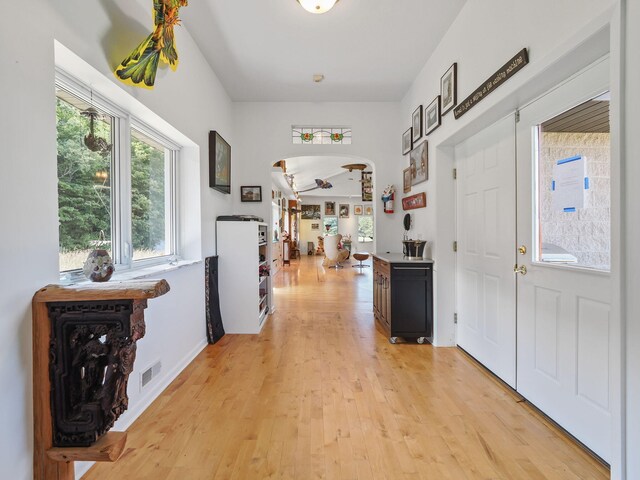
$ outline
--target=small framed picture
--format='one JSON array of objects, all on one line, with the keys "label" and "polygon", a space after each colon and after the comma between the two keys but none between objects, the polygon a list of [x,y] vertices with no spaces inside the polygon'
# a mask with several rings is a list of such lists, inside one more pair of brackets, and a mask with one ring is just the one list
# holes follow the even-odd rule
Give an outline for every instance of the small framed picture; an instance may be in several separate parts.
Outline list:
[{"label": "small framed picture", "polygon": [[363,206],[361,205],[354,205],[354,215],[362,215],[363,213]]},{"label": "small framed picture", "polygon": [[371,206],[365,206],[365,210],[364,211],[365,215],[373,215],[373,207]]},{"label": "small framed picture", "polygon": [[453,63],[447,71],[441,78],[441,115],[445,115],[450,110],[457,105],[457,63]]},{"label": "small framed picture", "polygon": [[403,170],[403,192],[406,193],[410,192],[411,188],[411,167],[410,167]]},{"label": "small framed picture", "polygon": [[342,218],[349,218],[349,213],[350,205],[348,204],[340,204],[339,207],[339,217]]},{"label": "small framed picture", "polygon": [[402,136],[402,154],[405,155],[410,152],[413,146],[412,143],[412,128],[410,127]]},{"label": "small framed picture", "polygon": [[319,223],[312,223],[311,225],[311,229],[314,230],[319,230]]},{"label": "small framed picture", "polygon": [[241,186],[241,202],[262,202],[262,191],[261,186]]},{"label": "small framed picture", "polygon": [[410,167],[411,185],[413,186],[428,180],[428,142],[425,140],[411,151],[410,156]]},{"label": "small framed picture", "polygon": [[427,135],[434,131],[441,124],[440,103],[440,95],[438,95],[429,105],[425,110],[425,135]]},{"label": "small framed picture", "polygon": [[325,202],[325,210],[324,215],[327,216],[335,216],[336,214],[335,206],[335,202]]},{"label": "small framed picture", "polygon": [[423,131],[422,125],[423,111],[422,105],[419,105],[412,115],[412,139],[413,145],[422,137]]}]

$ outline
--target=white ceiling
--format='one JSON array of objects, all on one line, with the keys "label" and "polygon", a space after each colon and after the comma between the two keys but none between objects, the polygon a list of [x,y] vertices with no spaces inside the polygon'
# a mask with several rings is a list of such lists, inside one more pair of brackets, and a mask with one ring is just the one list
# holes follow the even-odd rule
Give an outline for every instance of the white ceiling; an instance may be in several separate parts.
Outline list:
[{"label": "white ceiling", "polygon": [[[298,191],[307,189],[316,186],[315,178],[329,181],[334,187],[330,189],[316,189],[300,194],[302,196],[308,195],[334,197],[361,197],[361,172],[355,170],[351,172],[341,167],[344,165],[354,163],[354,159],[350,157],[332,156],[303,156],[286,159],[287,174],[293,174],[295,185]],[[290,192],[283,180],[282,169],[274,168],[272,174],[273,182],[288,194]],[[371,171],[370,167],[366,170]]]},{"label": "white ceiling", "polygon": [[[397,101],[401,99],[464,4],[466,0],[340,0],[329,13],[315,15],[307,12],[294,0],[201,0],[192,2],[180,12],[182,20],[234,101]],[[317,85],[311,80],[314,74],[325,74],[325,80]]]}]

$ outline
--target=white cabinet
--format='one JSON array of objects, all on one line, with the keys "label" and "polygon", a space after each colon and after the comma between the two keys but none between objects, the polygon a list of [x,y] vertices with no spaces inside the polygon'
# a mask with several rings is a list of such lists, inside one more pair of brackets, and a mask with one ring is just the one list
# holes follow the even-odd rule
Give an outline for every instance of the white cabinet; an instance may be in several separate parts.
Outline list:
[{"label": "white cabinet", "polygon": [[219,257],[219,286],[221,314],[225,332],[232,334],[254,334],[259,333],[269,313],[271,301],[271,287],[270,276],[261,274],[262,270],[270,264],[269,251],[270,240],[267,224],[253,221],[216,221],[217,252]]}]

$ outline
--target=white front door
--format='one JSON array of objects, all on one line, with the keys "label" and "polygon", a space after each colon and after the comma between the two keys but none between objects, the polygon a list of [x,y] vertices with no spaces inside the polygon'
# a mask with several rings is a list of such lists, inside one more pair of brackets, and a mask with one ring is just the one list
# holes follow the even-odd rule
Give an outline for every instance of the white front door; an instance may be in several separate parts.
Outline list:
[{"label": "white front door", "polygon": [[458,321],[457,344],[511,386],[516,388],[516,289],[513,268],[515,261],[514,249],[516,232],[515,179],[515,117],[511,115],[456,146],[455,151],[457,174],[457,219],[458,263],[457,269],[458,287]]},{"label": "white front door", "polygon": [[[607,158],[609,146],[601,141],[607,135],[575,133],[596,122],[587,121],[589,116],[598,116],[598,101],[604,106],[602,93],[608,91],[609,61],[603,60],[522,110],[517,128],[517,245],[527,249],[517,256],[517,266],[527,268],[517,275],[517,391],[606,461],[611,459],[611,368],[615,343],[611,331],[611,278],[606,254],[610,237],[610,202]],[[575,173],[585,171],[584,186],[577,185]],[[566,167],[570,164],[579,170],[571,171]]]}]

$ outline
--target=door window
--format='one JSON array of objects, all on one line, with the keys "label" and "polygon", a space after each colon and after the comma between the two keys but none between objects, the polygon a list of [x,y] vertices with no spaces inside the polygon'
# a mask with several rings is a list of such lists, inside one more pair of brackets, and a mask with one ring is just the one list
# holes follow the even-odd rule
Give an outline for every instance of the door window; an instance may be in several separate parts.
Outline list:
[{"label": "door window", "polygon": [[542,123],[535,128],[535,152],[537,179],[536,205],[537,246],[533,260],[543,263],[590,268],[609,272],[611,263],[610,190],[610,165],[611,161],[609,111],[609,94],[608,92],[575,107]]}]

